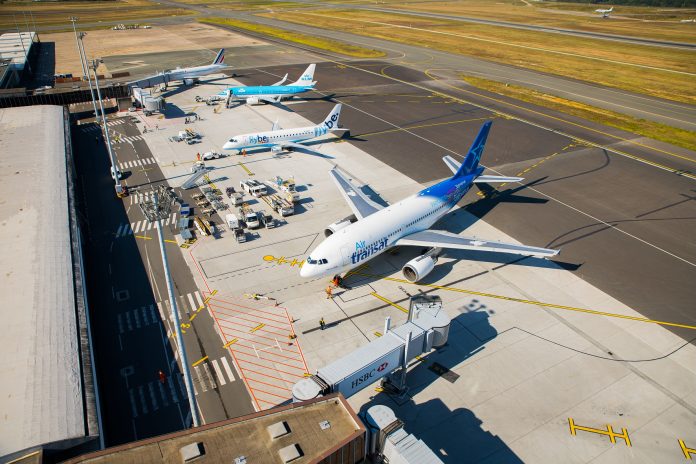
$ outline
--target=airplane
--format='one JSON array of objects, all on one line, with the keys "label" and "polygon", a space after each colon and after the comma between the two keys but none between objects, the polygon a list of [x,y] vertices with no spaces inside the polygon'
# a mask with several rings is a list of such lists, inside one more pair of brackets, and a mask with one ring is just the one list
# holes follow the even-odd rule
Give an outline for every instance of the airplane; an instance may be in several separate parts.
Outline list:
[{"label": "airplane", "polygon": [[353,184],[335,165],[329,172],[354,214],[331,224],[324,231],[325,239],[309,254],[301,268],[300,275],[305,278],[316,278],[344,273],[358,267],[395,246],[414,246],[429,249],[426,253],[407,262],[402,269],[404,277],[411,282],[418,282],[432,271],[443,249],[461,249],[527,255],[544,258],[552,257],[558,254],[557,250],[484,240],[429,228],[456,206],[474,183],[520,182],[523,178],[483,175],[484,168],[478,165],[493,121],[487,121],[483,125],[462,164],[447,155],[442,159],[453,173],[452,177],[444,180],[394,204],[383,207],[372,200]]},{"label": "airplane", "polygon": [[225,54],[224,56],[225,49],[224,48],[219,51],[211,64],[200,66],[185,68],[178,68],[161,73],[169,76],[168,81],[182,80],[185,85],[191,85],[199,78],[211,74],[218,73],[229,66],[224,64]]},{"label": "airplane", "polygon": [[613,5],[611,8],[607,9],[596,9],[595,12],[601,14],[603,18],[608,18],[609,16],[613,11]]},{"label": "airplane", "polygon": [[284,98],[288,98],[313,90],[316,81],[313,80],[316,64],[310,64],[301,76],[296,82],[287,85],[283,85],[287,79],[287,74],[278,82],[269,86],[242,86],[230,87],[224,91],[216,95],[227,98],[234,96],[237,100],[244,101],[248,104],[253,105],[259,104],[263,102],[268,103],[278,103]]},{"label": "airplane", "polygon": [[338,103],[332,110],[323,122],[317,125],[291,129],[283,129],[279,126],[277,120],[273,125],[270,131],[258,133],[253,133],[238,135],[233,137],[223,145],[223,150],[235,150],[238,152],[249,149],[270,148],[272,152],[277,153],[287,149],[293,149],[297,148],[316,153],[319,153],[300,143],[296,143],[316,138],[324,135],[331,131],[346,131],[349,129],[337,127],[342,104]]}]

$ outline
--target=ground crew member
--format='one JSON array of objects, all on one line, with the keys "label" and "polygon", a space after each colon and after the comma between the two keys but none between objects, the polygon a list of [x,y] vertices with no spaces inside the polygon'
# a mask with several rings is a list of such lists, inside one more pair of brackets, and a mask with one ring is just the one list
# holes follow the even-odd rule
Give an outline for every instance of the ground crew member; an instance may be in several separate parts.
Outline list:
[{"label": "ground crew member", "polygon": [[325,322],[323,318],[324,317],[322,317],[319,322],[319,323],[321,330],[324,330],[325,328]]},{"label": "ground crew member", "polygon": [[243,157],[246,157],[246,149],[242,149],[242,152],[241,153]]},{"label": "ground crew member", "polygon": [[200,153],[197,153],[197,161],[200,161],[201,160],[201,156]]},{"label": "ground crew member", "polygon": [[333,297],[332,291],[333,291],[332,287],[330,284],[326,289],[325,291],[327,295],[326,299],[332,299]]},{"label": "ground crew member", "polygon": [[160,383],[164,384],[166,381],[166,377],[165,373],[161,370],[158,371],[158,376]]}]

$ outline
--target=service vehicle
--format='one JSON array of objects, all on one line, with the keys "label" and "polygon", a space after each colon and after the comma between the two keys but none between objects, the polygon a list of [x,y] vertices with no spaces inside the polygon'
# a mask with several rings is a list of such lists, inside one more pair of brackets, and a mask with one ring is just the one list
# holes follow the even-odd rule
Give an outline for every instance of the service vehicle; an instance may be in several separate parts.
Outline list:
[{"label": "service vehicle", "polygon": [[247,228],[252,229],[256,229],[260,227],[260,222],[257,213],[251,208],[247,205],[243,205],[239,210],[245,223]]},{"label": "service vehicle", "polygon": [[209,226],[206,221],[201,220],[198,216],[194,216],[194,224],[196,228],[202,235],[207,236],[212,234],[212,231],[211,231]]},{"label": "service vehicle", "polygon": [[180,204],[179,216],[183,218],[187,218],[189,217],[191,213],[191,209],[189,205],[185,203]]},{"label": "service vehicle", "polygon": [[260,226],[268,229],[275,228],[277,225],[276,220],[270,214],[263,210],[260,210],[258,214]]},{"label": "service vehicle", "polygon": [[254,179],[248,179],[240,181],[240,188],[249,194],[254,196],[258,198],[268,194],[266,185]]},{"label": "service vehicle", "polygon": [[209,160],[221,158],[226,156],[226,154],[214,151],[209,151],[211,152],[205,152],[202,157],[203,160]]},{"label": "service vehicle", "polygon": [[240,224],[238,218],[233,214],[227,214],[225,217],[226,223],[230,230],[232,230],[240,227]]},{"label": "service vehicle", "polygon": [[277,213],[282,217],[285,217],[294,214],[294,207],[293,203],[282,197],[277,194],[273,194],[261,198],[268,204],[271,209]]},{"label": "service vehicle", "polygon": [[235,238],[238,243],[242,243],[247,241],[247,236],[245,231],[240,227],[238,228],[232,229]]}]

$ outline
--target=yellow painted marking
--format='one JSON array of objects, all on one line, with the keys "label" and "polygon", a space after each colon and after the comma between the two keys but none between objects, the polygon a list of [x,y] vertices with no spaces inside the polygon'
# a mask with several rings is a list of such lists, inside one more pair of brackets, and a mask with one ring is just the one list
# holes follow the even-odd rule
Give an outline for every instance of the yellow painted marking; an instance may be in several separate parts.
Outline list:
[{"label": "yellow painted marking", "polygon": [[408,313],[408,310],[407,310],[401,306],[383,297],[375,292],[372,292],[371,295],[384,302],[392,306],[405,313]]},{"label": "yellow painted marking", "polygon": [[248,175],[254,175],[254,173],[248,169],[248,167],[241,162],[237,163],[245,170]]},{"label": "yellow painted marking", "polygon": [[306,377],[310,377],[313,375],[309,373],[304,373],[303,376]]},{"label": "yellow painted marking", "polygon": [[354,272],[355,275],[360,275],[365,277],[378,278],[388,281],[421,286],[426,287],[478,296],[504,300],[547,308],[564,310],[585,313],[589,314],[630,320],[667,326],[696,330],[696,326],[663,321],[652,320],[645,318],[593,310],[537,301],[482,292],[432,284],[426,284],[422,283],[416,284],[407,280],[384,276],[382,275]]},{"label": "yellow painted marking", "polygon": [[153,238],[151,237],[136,235],[135,238],[143,239],[147,240],[151,240]]},{"label": "yellow painted marking", "polygon": [[692,460],[691,454],[692,455],[696,456],[696,449],[686,447],[684,440],[678,439],[679,444],[687,460]]},{"label": "yellow painted marking", "polygon": [[205,356],[192,364],[192,367],[194,367],[200,364],[209,358],[207,357],[209,356]]},{"label": "yellow painted marking", "polygon": [[623,439],[628,447],[632,447],[631,442],[628,434],[627,429],[623,428],[621,434],[614,432],[612,426],[608,424],[607,426],[607,430],[597,429],[589,427],[580,426],[575,424],[572,418],[568,418],[569,423],[571,435],[576,436],[576,432],[577,430],[609,436],[610,440],[612,444],[616,444],[616,438],[620,438]]},{"label": "yellow painted marking", "polygon": [[253,333],[259,330],[265,326],[265,325],[266,324],[262,323],[253,328],[248,332]]},{"label": "yellow painted marking", "polygon": [[23,461],[28,458],[35,456],[39,454],[39,451],[35,451],[8,462],[7,464],[14,464],[19,463]]},{"label": "yellow painted marking", "polygon": [[381,332],[377,331],[375,331],[374,334],[375,336],[380,337],[384,335]]},{"label": "yellow painted marking", "polygon": [[385,390],[381,387],[376,387],[374,390],[379,393],[384,391]]},{"label": "yellow painted marking", "polygon": [[198,314],[198,311],[197,311],[193,313],[190,317],[189,321],[192,322]]},{"label": "yellow painted marking", "polygon": [[212,297],[213,296],[218,293],[218,289],[217,291],[216,289],[212,291],[210,296]]},{"label": "yellow painted marking", "polygon": [[172,243],[176,244],[177,242],[175,240],[165,239],[164,242],[168,243]]},{"label": "yellow painted marking", "polygon": [[238,339],[236,338],[223,345],[223,348],[227,349],[228,348],[232,345],[238,341]]}]

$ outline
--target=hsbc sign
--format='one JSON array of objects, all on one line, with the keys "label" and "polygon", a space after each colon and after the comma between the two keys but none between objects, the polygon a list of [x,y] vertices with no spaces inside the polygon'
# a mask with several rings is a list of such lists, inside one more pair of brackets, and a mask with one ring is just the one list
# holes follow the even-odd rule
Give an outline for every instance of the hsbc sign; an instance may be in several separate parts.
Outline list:
[{"label": "hsbc sign", "polygon": [[398,367],[402,350],[396,349],[368,365],[358,370],[352,375],[339,382],[334,391],[339,391],[348,397],[365,388],[374,382],[385,376]]}]

